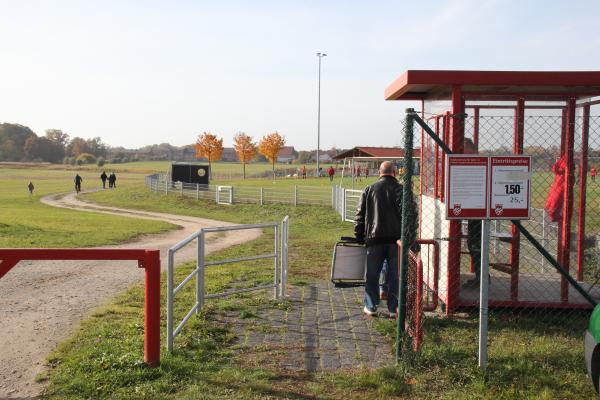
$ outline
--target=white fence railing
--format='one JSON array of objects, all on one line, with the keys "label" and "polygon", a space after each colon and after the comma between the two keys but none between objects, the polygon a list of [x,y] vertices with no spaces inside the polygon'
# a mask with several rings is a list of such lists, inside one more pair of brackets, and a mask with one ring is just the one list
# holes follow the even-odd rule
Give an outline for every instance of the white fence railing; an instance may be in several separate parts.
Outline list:
[{"label": "white fence railing", "polygon": [[321,205],[326,206],[331,205],[334,187],[324,186],[305,186],[297,185],[291,186],[263,187],[236,185],[228,186],[195,184],[169,181],[165,175],[156,174],[145,177],[146,186],[153,191],[167,194],[172,193],[196,199],[211,200],[221,204],[252,203],[261,205],[282,203],[296,205]]},{"label": "white fence railing", "polygon": [[[180,333],[184,326],[194,313],[200,312],[206,299],[220,297],[224,297],[234,294],[274,288],[274,299],[282,299],[285,294],[287,280],[288,258],[288,233],[289,219],[287,215],[281,222],[225,226],[204,228],[171,247],[168,251],[167,290],[167,348],[169,352],[173,351],[174,338]],[[272,253],[263,254],[208,262],[205,258],[206,254],[205,245],[207,233],[224,232],[254,229],[264,229],[266,228],[274,228],[274,248]],[[273,274],[273,282],[268,284],[247,287],[228,290],[224,292],[207,294],[205,287],[205,271],[207,267],[247,261],[263,260],[264,259],[274,259]],[[176,286],[174,280],[175,254],[195,240],[197,241],[197,259],[196,268]],[[174,310],[175,296],[188,283],[196,277],[196,301],[194,305],[187,313],[180,323],[175,328],[174,321]]]},{"label": "white fence railing", "polygon": [[333,189],[332,198],[332,206],[341,217],[342,221],[353,222],[355,217],[356,211],[363,191],[359,190],[347,189],[337,185],[335,185]]}]

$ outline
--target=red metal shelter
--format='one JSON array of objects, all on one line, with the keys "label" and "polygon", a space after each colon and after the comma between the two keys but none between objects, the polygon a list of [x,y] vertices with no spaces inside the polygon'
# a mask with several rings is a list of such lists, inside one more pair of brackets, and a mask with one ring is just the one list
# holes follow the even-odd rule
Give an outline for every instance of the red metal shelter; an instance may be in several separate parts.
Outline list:
[{"label": "red metal shelter", "polygon": [[[513,154],[522,154],[535,148],[557,159],[564,159],[566,170],[561,195],[565,205],[561,220],[556,223],[556,239],[542,238],[547,246],[552,246],[559,262],[567,270],[575,271],[578,281],[584,282],[586,230],[586,206],[589,136],[600,133],[600,126],[590,128],[590,109],[600,103],[600,71],[481,71],[407,70],[385,90],[385,99],[420,101],[422,118],[428,121],[442,140],[456,153],[463,153],[464,137],[470,137],[481,152],[497,153],[500,149]],[[461,306],[470,306],[477,303],[476,293],[460,288],[470,271],[464,269],[469,259],[461,244],[465,236],[460,221],[445,221],[437,211],[444,200],[444,153],[423,134],[421,138],[420,233],[422,239],[435,239],[441,241],[440,297],[449,311]],[[569,293],[568,283],[554,274],[540,272],[529,254],[524,254],[519,234],[515,227],[507,227],[507,232],[497,232],[494,239],[508,248],[507,260],[490,264],[495,269],[490,294],[490,306],[586,308],[590,305],[574,292]],[[546,183],[539,180],[549,175],[549,165],[541,163],[537,169],[538,198],[544,198],[548,191]],[[571,236],[573,223],[577,224],[576,235]],[[590,287],[590,293],[600,296],[596,288]],[[546,217],[541,207],[542,226]],[[575,191],[578,203],[574,214]],[[571,261],[572,246],[576,254]]]}]

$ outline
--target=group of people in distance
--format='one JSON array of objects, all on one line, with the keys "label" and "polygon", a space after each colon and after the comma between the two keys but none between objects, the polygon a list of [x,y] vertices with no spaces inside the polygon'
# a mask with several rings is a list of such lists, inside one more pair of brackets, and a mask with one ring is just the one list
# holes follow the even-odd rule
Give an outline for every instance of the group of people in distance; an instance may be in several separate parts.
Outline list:
[{"label": "group of people in distance", "polygon": [[111,174],[107,176],[106,172],[104,170],[100,176],[101,182],[102,180],[103,189],[106,189],[106,185],[107,179],[109,184],[109,189],[116,188],[116,174],[112,171]]},{"label": "group of people in distance", "polygon": [[[115,173],[113,172],[108,176],[104,170],[100,176],[102,183],[103,189],[106,189],[106,182],[108,181],[109,185],[109,189],[116,188],[116,182],[117,178]],[[81,192],[81,185],[84,179],[77,173],[74,178],[75,190],[77,193]],[[27,186],[30,197],[32,195],[35,187],[31,180]]]},{"label": "group of people in distance", "polygon": [[[329,178],[330,182],[332,182],[334,178],[336,171],[335,167],[332,164],[327,170],[327,175]],[[299,168],[298,174],[298,178],[306,179],[307,175],[307,169],[305,165]],[[357,166],[354,171],[356,177],[361,179],[362,170],[360,166]],[[369,178],[369,168],[364,166],[364,174],[365,178]],[[322,176],[322,168],[320,168],[318,172],[318,176]]]},{"label": "group of people in distance", "polygon": [[[108,181],[109,185],[109,189],[116,188],[116,174],[113,172],[109,175],[108,176],[104,170],[100,176],[100,178],[102,182],[103,189],[106,189],[106,182]],[[74,179],[76,193],[77,192],[78,194],[81,190],[81,183],[83,182],[83,178],[77,173]]]}]

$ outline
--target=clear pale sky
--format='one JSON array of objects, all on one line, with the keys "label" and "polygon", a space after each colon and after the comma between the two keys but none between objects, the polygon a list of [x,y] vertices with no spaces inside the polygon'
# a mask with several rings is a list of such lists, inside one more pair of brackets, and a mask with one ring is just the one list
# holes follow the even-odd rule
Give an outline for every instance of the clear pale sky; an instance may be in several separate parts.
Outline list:
[{"label": "clear pale sky", "polygon": [[155,143],[190,144],[202,131],[210,131],[224,138],[225,145],[231,145],[233,135],[241,130],[257,138],[276,129],[297,149],[316,149],[317,89],[317,51],[328,53],[322,66],[321,148],[362,145],[389,146],[401,144],[399,121],[409,103],[383,101],[383,89],[407,69],[588,70],[600,70],[600,36],[597,32],[600,2],[596,1],[351,1],[311,1],[303,2],[265,1],[12,1],[0,1],[0,121],[28,125],[40,136],[49,128],[61,129],[71,135],[87,138],[99,136],[109,145],[133,148]]}]

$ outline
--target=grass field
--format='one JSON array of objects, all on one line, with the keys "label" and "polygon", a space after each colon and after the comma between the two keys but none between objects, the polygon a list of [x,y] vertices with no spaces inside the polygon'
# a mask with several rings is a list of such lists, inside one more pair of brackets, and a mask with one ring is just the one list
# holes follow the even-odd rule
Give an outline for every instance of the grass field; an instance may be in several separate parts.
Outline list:
[{"label": "grass field", "polygon": [[[73,188],[73,173],[55,170],[13,169],[0,168],[0,181],[2,185],[0,192],[0,247],[82,247],[121,243],[142,234],[161,232],[174,228],[172,224],[154,221],[59,209],[41,204],[39,198],[50,193],[70,192]],[[30,180],[35,184],[34,196],[28,196],[27,185]],[[123,176],[123,184],[131,184],[132,176]],[[88,183],[87,176],[84,174],[84,189]]]},{"label": "grass field", "polygon": [[[108,171],[152,174],[153,173],[165,173],[169,171],[172,161],[139,161],[137,162],[119,163],[115,164],[111,163],[106,163],[102,168],[94,164],[77,166],[58,164],[45,164],[44,169],[65,170],[97,172],[98,176],[103,170]],[[242,166],[239,162],[225,162],[219,161],[212,163],[212,172],[218,175],[231,175],[241,177],[243,171]],[[272,164],[265,162],[253,162],[246,165],[246,174],[249,176],[260,173],[269,172],[272,170]],[[276,163],[275,169],[294,169],[306,165],[308,170],[313,170],[317,164],[292,164]],[[37,168],[34,163],[11,163],[10,168]],[[321,164],[322,168],[327,168],[331,164]]]},{"label": "grass field", "polygon": [[[50,389],[47,398],[215,398],[253,399],[258,398],[324,398],[328,399],[431,398],[463,399],[480,398],[506,399],[519,398],[593,398],[593,391],[586,375],[583,361],[581,331],[588,313],[565,313],[549,314],[509,311],[490,315],[490,365],[487,375],[478,370],[476,360],[477,317],[472,314],[460,314],[451,318],[441,316],[425,318],[425,342],[420,354],[398,367],[392,366],[373,371],[362,370],[312,374],[283,371],[275,362],[257,366],[252,363],[253,354],[242,350],[235,342],[233,333],[217,322],[221,313],[234,311],[242,318],[254,318],[258,306],[272,303],[261,296],[239,296],[228,299],[208,301],[206,310],[197,318],[193,318],[176,341],[176,352],[172,355],[163,354],[161,368],[149,369],[141,364],[143,329],[143,287],[139,285],[125,292],[84,322],[76,334],[50,357],[51,370],[49,375]],[[339,222],[339,217],[328,207],[258,206],[254,205],[217,206],[213,203],[153,193],[143,188],[143,174],[120,174],[119,189],[86,194],[85,198],[104,204],[212,218],[240,223],[279,220],[286,214],[290,214],[290,281],[297,284],[316,279],[328,279],[332,245],[339,236],[351,234],[351,225]],[[60,211],[40,205],[33,199],[21,211],[16,203],[27,201],[25,186],[32,175],[40,192],[70,190],[73,172],[6,170],[0,171],[2,182],[10,182],[10,195],[0,194],[11,207],[0,207],[3,224],[13,207],[25,225],[37,223],[43,212],[53,224],[52,236],[66,240],[69,234],[66,218],[78,220],[83,213],[71,212],[65,218]],[[206,280],[211,291],[240,281],[261,282],[269,277],[270,270],[256,263],[237,269],[210,269]],[[213,257],[234,257],[255,252],[267,252],[273,240],[267,235],[249,243],[221,252]],[[177,318],[181,318],[193,301],[192,287],[178,293]],[[390,338],[390,352],[394,328],[393,321],[381,320],[377,327]],[[192,269],[190,264],[177,270],[178,281]],[[76,235],[74,246],[86,240],[86,233]],[[39,236],[44,240],[55,240],[47,233]],[[90,232],[88,237],[109,241],[113,238],[98,238]],[[33,213],[23,211],[40,207],[41,211]],[[93,181],[95,174],[91,174],[83,184]],[[82,225],[99,223],[80,220]]]},{"label": "grass field", "polygon": [[[241,353],[227,327],[215,322],[221,310],[238,310],[240,317],[252,316],[254,307],[267,300],[248,296],[208,303],[208,309],[186,329],[178,340],[176,354],[164,356],[161,368],[152,371],[139,364],[141,344],[141,286],[129,291],[86,323],[81,331],[52,357],[56,366],[51,375],[51,395],[60,398],[83,393],[90,396],[121,398],[330,398],[432,398],[462,399],[481,398],[505,399],[520,398],[592,398],[593,392],[585,372],[581,347],[581,326],[585,325],[586,313],[558,314],[552,317],[532,312],[505,312],[491,315],[490,328],[493,332],[488,373],[483,375],[477,368],[476,356],[477,316],[468,314],[451,318],[437,317],[426,319],[425,332],[427,339],[420,354],[405,364],[373,371],[343,371],[313,374],[284,372],[276,365],[248,366],[247,360],[252,354]],[[252,222],[278,219],[288,212],[291,217],[290,273],[296,283],[311,279],[326,279],[329,269],[331,245],[338,235],[347,234],[350,226],[341,224],[333,212],[325,208],[241,205],[233,207],[150,193],[143,188],[131,188],[118,192],[89,194],[88,198],[104,203],[153,210],[212,217],[235,222]],[[230,256],[239,255],[251,248],[264,251],[272,244],[270,239],[261,239],[226,252]],[[236,274],[216,271],[206,279],[213,284],[226,285],[241,278]],[[393,338],[394,322],[381,320],[378,324],[381,331]],[[266,277],[254,265],[253,278]],[[192,304],[191,294],[183,301]],[[182,269],[179,279],[186,273]]]}]

